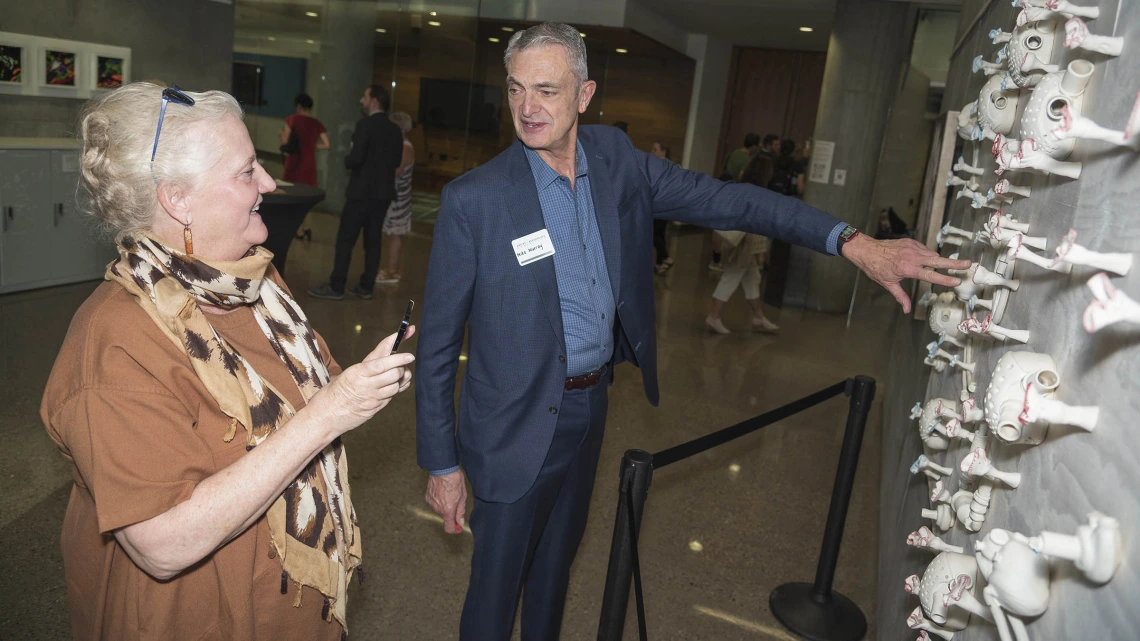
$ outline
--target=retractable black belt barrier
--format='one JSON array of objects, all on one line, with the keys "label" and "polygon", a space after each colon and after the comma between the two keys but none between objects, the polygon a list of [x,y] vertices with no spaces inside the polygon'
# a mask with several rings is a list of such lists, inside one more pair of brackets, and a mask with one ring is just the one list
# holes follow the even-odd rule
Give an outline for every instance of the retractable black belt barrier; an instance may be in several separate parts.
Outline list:
[{"label": "retractable black belt barrier", "polygon": [[769,606],[776,619],[792,632],[812,641],[857,641],[865,637],[867,626],[865,616],[849,598],[831,590],[869,408],[875,393],[875,379],[861,375],[841,382],[748,420],[654,454],[639,450],[628,450],[622,458],[619,474],[619,495],[597,641],[621,641],[624,632],[630,588],[633,583],[640,641],[647,641],[642,580],[637,545],[642,518],[653,471],[753,432],[825,401],[842,393],[850,397],[850,406],[814,583],[788,583],[778,586],[770,595]]}]

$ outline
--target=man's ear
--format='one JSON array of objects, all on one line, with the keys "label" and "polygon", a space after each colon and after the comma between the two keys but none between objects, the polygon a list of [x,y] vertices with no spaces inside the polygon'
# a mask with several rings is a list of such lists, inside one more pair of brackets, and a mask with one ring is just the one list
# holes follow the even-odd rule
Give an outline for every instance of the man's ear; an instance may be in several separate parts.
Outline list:
[{"label": "man's ear", "polygon": [[597,86],[596,81],[588,80],[583,84],[579,93],[578,102],[578,112],[583,113],[585,112],[596,90]]},{"label": "man's ear", "polygon": [[165,212],[180,225],[184,226],[192,224],[187,190],[170,182],[162,181],[157,188],[157,198],[160,205]]}]

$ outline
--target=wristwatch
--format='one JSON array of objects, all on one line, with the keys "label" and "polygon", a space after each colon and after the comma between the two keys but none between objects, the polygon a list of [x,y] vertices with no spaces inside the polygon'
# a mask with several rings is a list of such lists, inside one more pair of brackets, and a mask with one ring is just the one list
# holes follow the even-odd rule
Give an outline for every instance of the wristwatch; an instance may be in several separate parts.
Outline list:
[{"label": "wristwatch", "polygon": [[853,225],[847,225],[841,232],[838,237],[837,249],[841,255],[842,253],[842,246],[856,237],[861,233]]}]

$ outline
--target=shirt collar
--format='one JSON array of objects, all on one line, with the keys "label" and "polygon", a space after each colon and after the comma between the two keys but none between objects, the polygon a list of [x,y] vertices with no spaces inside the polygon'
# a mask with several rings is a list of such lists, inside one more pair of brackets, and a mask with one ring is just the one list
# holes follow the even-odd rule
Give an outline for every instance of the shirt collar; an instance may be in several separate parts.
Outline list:
[{"label": "shirt collar", "polygon": [[[524,149],[534,177],[537,188],[542,191],[561,176],[547,164],[536,151],[524,145]],[[587,176],[588,172],[587,160],[580,139],[576,143],[576,178]]]}]

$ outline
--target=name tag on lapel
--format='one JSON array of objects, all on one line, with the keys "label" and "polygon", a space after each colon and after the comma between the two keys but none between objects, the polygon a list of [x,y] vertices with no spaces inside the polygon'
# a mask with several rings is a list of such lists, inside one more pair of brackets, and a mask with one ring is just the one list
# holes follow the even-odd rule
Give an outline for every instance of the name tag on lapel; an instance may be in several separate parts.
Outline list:
[{"label": "name tag on lapel", "polygon": [[546,228],[519,238],[512,241],[514,252],[521,267],[556,254],[554,247]]}]

